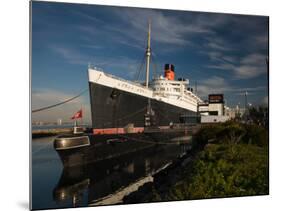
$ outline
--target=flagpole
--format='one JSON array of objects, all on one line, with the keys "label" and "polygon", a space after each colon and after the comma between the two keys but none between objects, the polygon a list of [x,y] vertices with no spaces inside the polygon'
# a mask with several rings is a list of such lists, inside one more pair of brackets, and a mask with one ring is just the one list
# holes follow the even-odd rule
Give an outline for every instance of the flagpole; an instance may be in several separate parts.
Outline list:
[{"label": "flagpole", "polygon": [[74,135],[76,132],[76,128],[77,124],[76,119],[74,119],[74,124],[73,131]]},{"label": "flagpole", "polygon": [[80,110],[74,114],[74,115],[71,119],[75,120],[74,121],[74,129],[78,127],[78,121],[79,123],[78,119],[81,118],[81,121],[83,121],[82,118],[83,116],[82,111],[82,107],[81,105],[81,110]]},{"label": "flagpole", "polygon": [[81,125],[83,128],[83,116],[82,103],[81,105],[81,115],[82,113],[81,118]]}]

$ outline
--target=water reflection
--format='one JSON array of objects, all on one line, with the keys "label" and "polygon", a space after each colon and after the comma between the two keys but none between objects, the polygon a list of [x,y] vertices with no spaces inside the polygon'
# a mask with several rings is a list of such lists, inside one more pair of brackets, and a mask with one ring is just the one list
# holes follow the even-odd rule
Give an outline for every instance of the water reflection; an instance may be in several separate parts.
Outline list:
[{"label": "water reflection", "polygon": [[[69,204],[74,207],[79,206],[87,206],[90,204],[94,204],[103,200],[109,196],[122,190],[126,187],[141,179],[154,174],[173,160],[177,159],[191,149],[191,145],[156,145],[147,149],[128,154],[115,158],[93,163],[87,163],[74,167],[65,167],[58,182],[53,191],[53,198],[58,205]],[[113,204],[118,203],[118,201],[108,200],[105,204]]]}]

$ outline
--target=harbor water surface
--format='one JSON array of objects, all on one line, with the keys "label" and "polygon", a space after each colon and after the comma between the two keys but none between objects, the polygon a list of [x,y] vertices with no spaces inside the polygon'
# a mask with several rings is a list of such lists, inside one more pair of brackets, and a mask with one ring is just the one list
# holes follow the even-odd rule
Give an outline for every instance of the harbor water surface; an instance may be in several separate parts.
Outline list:
[{"label": "harbor water surface", "polygon": [[118,204],[122,203],[122,194],[126,195],[135,190],[132,186],[136,187],[152,180],[154,174],[160,171],[190,150],[192,146],[185,144],[168,144],[154,145],[147,149],[131,153],[115,158],[88,164],[82,164],[78,166],[64,168],[57,153],[53,147],[53,143],[54,137],[49,137],[32,140],[32,208],[35,209],[94,206],[97,205]]}]

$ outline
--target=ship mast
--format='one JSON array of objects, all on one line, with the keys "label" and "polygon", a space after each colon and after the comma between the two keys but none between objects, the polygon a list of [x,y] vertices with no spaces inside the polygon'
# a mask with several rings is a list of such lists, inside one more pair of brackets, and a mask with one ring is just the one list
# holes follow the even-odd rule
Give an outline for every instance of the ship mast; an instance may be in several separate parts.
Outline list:
[{"label": "ship mast", "polygon": [[151,24],[149,20],[148,25],[148,37],[147,41],[146,56],[146,88],[148,88],[149,80],[149,75],[150,59],[151,51],[150,44],[150,40],[151,28]]}]

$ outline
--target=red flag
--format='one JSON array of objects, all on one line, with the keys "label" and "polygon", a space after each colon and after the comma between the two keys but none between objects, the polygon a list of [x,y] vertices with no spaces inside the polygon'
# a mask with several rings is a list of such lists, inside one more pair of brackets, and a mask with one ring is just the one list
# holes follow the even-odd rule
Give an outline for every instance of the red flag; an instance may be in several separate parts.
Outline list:
[{"label": "red flag", "polygon": [[71,117],[71,119],[75,119],[82,118],[82,109],[79,110],[79,111],[75,113],[73,117]]}]

